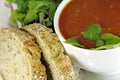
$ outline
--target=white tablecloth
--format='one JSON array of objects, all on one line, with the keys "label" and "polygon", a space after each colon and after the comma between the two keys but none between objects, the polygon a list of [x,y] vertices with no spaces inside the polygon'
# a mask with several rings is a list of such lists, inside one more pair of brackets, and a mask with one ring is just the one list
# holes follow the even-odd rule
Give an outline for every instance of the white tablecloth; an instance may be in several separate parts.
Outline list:
[{"label": "white tablecloth", "polygon": [[9,20],[10,12],[10,8],[7,7],[5,3],[6,3],[5,0],[0,0],[0,27],[9,27]]}]

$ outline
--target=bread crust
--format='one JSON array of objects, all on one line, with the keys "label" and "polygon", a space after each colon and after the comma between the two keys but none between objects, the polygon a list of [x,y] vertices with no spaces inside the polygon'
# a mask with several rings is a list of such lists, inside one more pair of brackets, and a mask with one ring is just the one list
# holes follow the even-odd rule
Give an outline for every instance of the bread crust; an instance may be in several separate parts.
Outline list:
[{"label": "bread crust", "polygon": [[37,42],[41,48],[44,57],[47,62],[48,66],[49,65],[51,73],[52,73],[53,80],[76,80],[75,77],[72,65],[69,57],[63,53],[65,52],[63,47],[60,42],[56,34],[55,33],[54,34],[52,30],[40,24],[35,24],[37,23],[29,25],[28,25],[21,28],[23,30],[27,31],[31,35],[37,39]]},{"label": "bread crust", "polygon": [[0,30],[0,53],[1,51],[0,56],[0,72],[1,72],[4,79],[7,80],[47,80],[46,70],[44,65],[42,64],[40,60],[41,56],[41,50],[37,44],[36,45],[35,38],[31,36],[27,33],[23,31],[16,29],[7,28],[3,28],[1,29]]}]

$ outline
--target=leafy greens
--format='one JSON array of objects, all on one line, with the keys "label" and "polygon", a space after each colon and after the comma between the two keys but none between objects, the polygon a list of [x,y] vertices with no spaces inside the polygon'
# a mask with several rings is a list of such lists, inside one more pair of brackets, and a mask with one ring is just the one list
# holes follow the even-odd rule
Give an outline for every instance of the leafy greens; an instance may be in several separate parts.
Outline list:
[{"label": "leafy greens", "polygon": [[85,47],[80,44],[78,39],[80,38],[78,37],[73,37],[68,39],[64,42],[70,44],[71,44],[75,46],[82,47],[84,48]]},{"label": "leafy greens", "polygon": [[[102,35],[102,29],[100,25],[98,24],[93,24],[87,27],[89,28],[84,32],[81,33],[83,37],[87,39],[93,40],[97,43],[96,44],[97,47],[95,48],[91,48],[95,50],[108,49],[115,47],[120,46],[120,37],[117,36],[109,33],[103,33]],[[70,44],[77,46],[80,45],[79,47],[81,47],[85,48],[85,45],[84,47],[80,44],[78,36],[77,38],[73,37],[68,39],[65,41],[65,43]],[[77,44],[79,45],[76,45]]]},{"label": "leafy greens", "polygon": [[18,7],[18,9],[12,11],[11,17],[10,18],[12,22],[16,23],[18,21],[22,23],[22,25],[26,25],[33,22],[39,22],[44,25],[47,26],[52,26],[54,15],[57,7],[60,3],[62,0],[7,0],[8,3],[15,3]]},{"label": "leafy greens", "polygon": [[89,26],[87,30],[87,31],[81,33],[84,37],[84,38],[93,40],[97,40],[99,37],[102,31],[101,27],[99,27],[101,26],[97,24],[93,24]]}]

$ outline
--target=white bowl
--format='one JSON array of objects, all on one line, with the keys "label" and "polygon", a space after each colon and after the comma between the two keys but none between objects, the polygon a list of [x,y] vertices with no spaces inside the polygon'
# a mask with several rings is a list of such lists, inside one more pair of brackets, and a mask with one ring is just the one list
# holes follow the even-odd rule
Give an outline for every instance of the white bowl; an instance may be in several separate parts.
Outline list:
[{"label": "white bowl", "polygon": [[86,49],[80,48],[64,43],[65,40],[60,31],[59,27],[58,23],[59,25],[59,18],[61,13],[64,8],[71,0],[63,0],[62,2],[57,9],[56,13],[55,14],[54,21],[54,25],[55,31],[64,47],[67,53],[71,58],[73,61],[75,63],[82,68],[88,71],[92,72],[96,74],[105,75],[111,75],[120,73],[120,47],[112,48],[114,49],[102,50],[96,50],[98,51]]}]

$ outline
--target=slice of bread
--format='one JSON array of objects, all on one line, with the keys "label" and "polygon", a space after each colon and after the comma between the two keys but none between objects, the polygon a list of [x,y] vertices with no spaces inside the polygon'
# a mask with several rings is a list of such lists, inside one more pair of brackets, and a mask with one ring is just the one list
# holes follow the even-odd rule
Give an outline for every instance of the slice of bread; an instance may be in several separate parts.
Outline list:
[{"label": "slice of bread", "polygon": [[63,53],[65,52],[62,45],[61,44],[56,34],[52,32],[52,30],[48,28],[45,27],[45,26],[38,24],[32,24],[21,28],[21,29],[26,31],[30,33],[30,35],[34,36],[37,40],[37,42],[41,48],[42,52],[43,52],[43,56],[45,59],[48,65],[51,72],[52,76],[53,79],[49,79],[52,80],[76,80],[75,77],[73,70],[73,68],[69,57]]},{"label": "slice of bread", "polygon": [[27,33],[23,31],[17,29],[3,28],[1,29],[0,30],[0,72],[3,78],[3,80],[47,80],[46,70],[44,66],[41,62],[40,60],[41,56],[41,50],[37,44],[35,42],[35,38],[31,36]]}]

